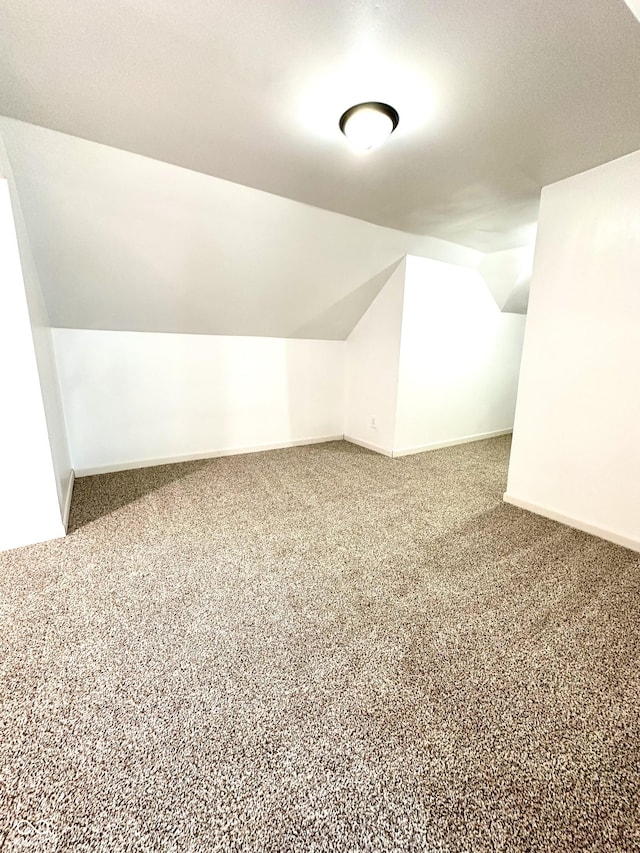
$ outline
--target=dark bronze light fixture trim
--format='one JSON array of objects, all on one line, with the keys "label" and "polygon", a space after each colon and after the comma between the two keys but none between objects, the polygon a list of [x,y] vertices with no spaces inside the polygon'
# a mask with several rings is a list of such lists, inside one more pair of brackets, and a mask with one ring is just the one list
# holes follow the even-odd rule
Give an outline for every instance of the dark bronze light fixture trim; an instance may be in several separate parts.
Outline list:
[{"label": "dark bronze light fixture trim", "polygon": [[395,130],[399,122],[399,113],[391,106],[381,102],[364,102],[353,106],[346,110],[342,115],[339,121],[339,127],[343,134],[345,133],[345,127],[348,120],[355,113],[363,109],[370,109],[375,110],[385,115],[391,120],[392,124],[391,133]]}]

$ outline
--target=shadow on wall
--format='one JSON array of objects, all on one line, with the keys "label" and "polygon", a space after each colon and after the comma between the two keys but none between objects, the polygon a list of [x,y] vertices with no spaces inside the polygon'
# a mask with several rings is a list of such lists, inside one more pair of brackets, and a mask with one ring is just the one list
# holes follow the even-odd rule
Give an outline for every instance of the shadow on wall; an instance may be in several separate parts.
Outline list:
[{"label": "shadow on wall", "polygon": [[71,534],[91,523],[109,515],[151,493],[162,489],[186,478],[208,464],[211,460],[196,460],[196,461],[143,468],[79,478],[75,481],[67,534]]},{"label": "shadow on wall", "polygon": [[329,307],[318,315],[313,317],[295,330],[294,335],[298,338],[345,340],[370,306],[392,274],[403,260],[403,256]]}]

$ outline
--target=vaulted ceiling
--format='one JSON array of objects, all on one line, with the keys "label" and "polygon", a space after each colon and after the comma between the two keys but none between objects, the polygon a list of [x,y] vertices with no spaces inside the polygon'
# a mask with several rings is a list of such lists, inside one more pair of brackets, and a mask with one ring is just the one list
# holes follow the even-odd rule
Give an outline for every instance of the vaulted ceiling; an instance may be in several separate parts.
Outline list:
[{"label": "vaulted ceiling", "polygon": [[[0,113],[404,232],[438,236],[483,250],[501,250],[526,243],[542,186],[639,148],[640,26],[623,0],[388,0],[182,0],[112,0],[104,3],[64,0],[2,0],[0,34]],[[386,146],[364,157],[352,153],[338,131],[338,117],[350,104],[371,99],[391,102],[400,112],[400,126]]]}]

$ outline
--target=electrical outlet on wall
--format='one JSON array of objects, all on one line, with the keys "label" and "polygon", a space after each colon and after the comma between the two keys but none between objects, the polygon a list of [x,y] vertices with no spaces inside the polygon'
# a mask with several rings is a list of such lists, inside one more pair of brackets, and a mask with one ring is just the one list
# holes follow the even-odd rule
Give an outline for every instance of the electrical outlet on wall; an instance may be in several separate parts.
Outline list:
[{"label": "electrical outlet on wall", "polygon": [[370,423],[370,427],[372,430],[376,430],[377,428],[376,416],[372,416],[371,419]]}]

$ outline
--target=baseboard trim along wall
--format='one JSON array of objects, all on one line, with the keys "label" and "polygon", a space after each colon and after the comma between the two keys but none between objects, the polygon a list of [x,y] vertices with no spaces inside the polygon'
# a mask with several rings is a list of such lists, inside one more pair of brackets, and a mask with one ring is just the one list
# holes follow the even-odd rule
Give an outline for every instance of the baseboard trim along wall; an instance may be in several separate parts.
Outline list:
[{"label": "baseboard trim along wall", "polygon": [[[135,469],[197,460],[268,451],[278,449],[344,440],[356,445],[391,458],[399,457],[460,444],[478,441],[512,433],[511,428],[498,431],[463,437],[443,442],[391,451],[381,446],[346,435],[332,435],[259,445],[161,457],[148,458],[98,466],[76,468],[74,472],[76,478]],[[65,505],[64,522],[67,527],[73,484],[72,476],[68,489]]]},{"label": "baseboard trim along wall", "polygon": [[145,467],[152,467],[183,462],[268,451],[290,447],[316,444],[342,440],[344,435],[330,435],[255,446],[200,452],[166,457],[142,459],[93,467],[75,468],[75,477],[83,477],[107,473],[111,473]]},{"label": "baseboard trim along wall", "polygon": [[569,526],[634,551],[640,552],[640,540],[634,539],[618,532],[605,529],[585,521],[568,516],[556,510],[521,499],[504,492],[503,498],[504,502]]},{"label": "baseboard trim along wall", "polygon": [[65,497],[65,499],[62,516],[62,520],[65,531],[67,531],[72,498],[75,475],[72,469],[68,482]]},{"label": "baseboard trim along wall", "polygon": [[512,433],[512,428],[505,429],[461,437],[441,442],[437,442],[420,446],[405,448],[395,449],[392,454],[394,458],[437,449],[478,441],[500,436],[507,435]]},{"label": "baseboard trim along wall", "polygon": [[379,453],[388,457],[393,457],[393,452],[382,447],[344,434],[344,440],[348,442],[372,451]]}]

